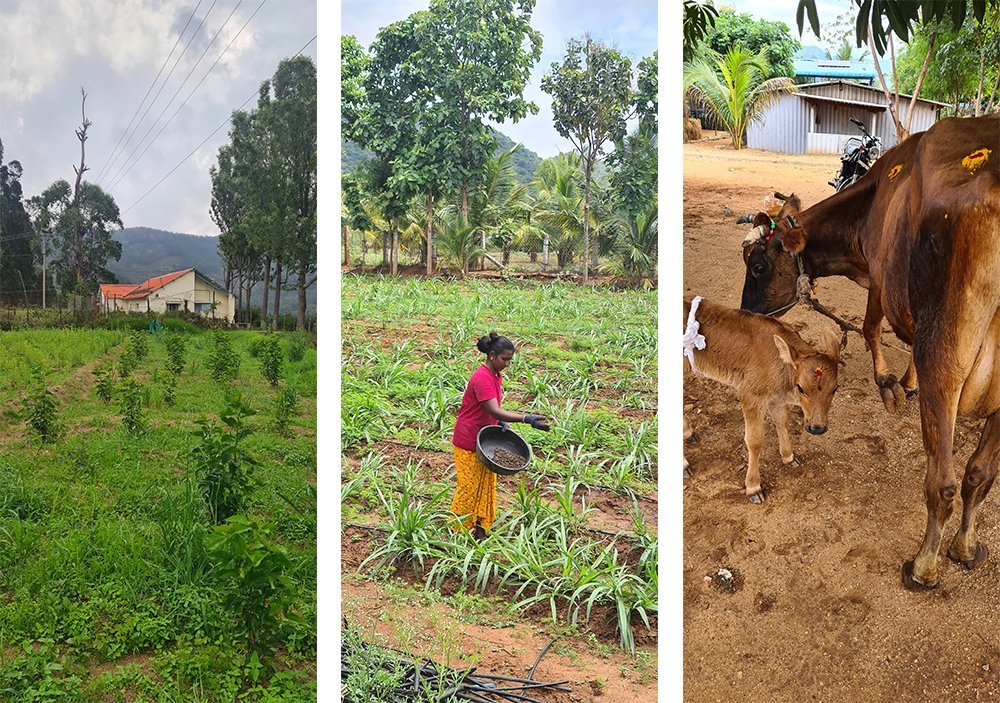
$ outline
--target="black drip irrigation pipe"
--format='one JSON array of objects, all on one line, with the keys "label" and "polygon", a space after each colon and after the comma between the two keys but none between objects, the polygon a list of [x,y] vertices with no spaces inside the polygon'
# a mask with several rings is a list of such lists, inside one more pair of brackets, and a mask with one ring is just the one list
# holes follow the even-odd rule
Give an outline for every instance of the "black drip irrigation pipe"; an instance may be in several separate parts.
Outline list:
[{"label": "black drip irrigation pipe", "polygon": [[[504,676],[477,672],[477,667],[454,669],[394,648],[362,642],[353,646],[343,641],[341,679],[345,681],[354,673],[372,675],[376,669],[403,674],[388,703],[407,703],[418,700],[445,703],[464,701],[471,703],[544,703],[526,692],[545,691],[571,692],[568,681],[546,682],[534,679],[535,672],[543,657],[560,636],[556,636],[542,649],[531,668],[527,678]],[[363,657],[367,652],[376,661],[370,670],[356,671],[347,664],[359,652]],[[352,701],[345,690],[343,700],[347,703],[369,703],[366,701]],[[438,690],[422,688],[422,684],[438,685]],[[344,617],[344,628],[348,622]]]}]

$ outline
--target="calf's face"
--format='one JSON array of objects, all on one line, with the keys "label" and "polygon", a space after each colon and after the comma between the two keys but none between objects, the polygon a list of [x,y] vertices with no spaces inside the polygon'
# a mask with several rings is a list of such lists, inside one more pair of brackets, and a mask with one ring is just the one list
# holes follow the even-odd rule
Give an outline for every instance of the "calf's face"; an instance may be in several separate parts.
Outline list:
[{"label": "calf's face", "polygon": [[823,333],[825,351],[802,356],[787,345],[780,336],[775,335],[774,339],[781,361],[791,366],[793,370],[795,385],[794,391],[799,405],[803,411],[806,429],[810,434],[821,435],[827,431],[830,407],[838,385],[837,379],[840,345],[838,335],[828,330]]}]

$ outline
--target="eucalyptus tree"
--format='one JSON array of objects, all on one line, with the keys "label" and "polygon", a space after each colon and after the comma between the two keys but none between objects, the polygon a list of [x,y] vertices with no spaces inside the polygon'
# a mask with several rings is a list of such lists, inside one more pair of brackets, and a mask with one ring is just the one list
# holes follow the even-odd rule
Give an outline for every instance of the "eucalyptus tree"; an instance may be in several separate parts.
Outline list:
[{"label": "eucalyptus tree", "polygon": [[590,248],[590,197],[594,166],[607,141],[621,141],[624,137],[627,120],[632,113],[634,105],[631,63],[627,57],[586,35],[582,40],[574,39],[569,41],[563,64],[553,63],[549,72],[542,78],[542,90],[552,96],[552,108],[555,127],[558,133],[571,141],[581,158],[584,176],[583,225],[583,281],[589,280]]},{"label": "eucalyptus tree", "polygon": [[113,240],[113,233],[123,227],[119,209],[113,197],[95,184],[83,180],[83,174],[90,169],[86,164],[85,151],[88,130],[92,125],[85,112],[86,93],[81,90],[82,125],[75,132],[81,148],[79,168],[74,165],[75,182],[72,188],[67,181],[60,179],[29,201],[29,206],[35,214],[35,230],[53,241],[55,246],[54,270],[56,285],[61,292],[82,295],[97,293],[99,280],[112,281],[117,280],[106,267],[109,259],[120,260],[122,243]]},{"label": "eucalyptus tree", "polygon": [[305,329],[306,291],[316,282],[317,250],[317,155],[317,98],[316,67],[310,57],[299,56],[281,61],[271,80],[261,87],[256,123],[265,136],[264,142],[271,157],[267,167],[270,177],[270,201],[264,209],[268,212],[271,231],[279,230],[288,236],[279,250],[279,258],[276,267],[275,307],[273,327],[277,329],[280,288],[280,265],[285,262],[296,274],[297,306],[296,329]]},{"label": "eucalyptus tree", "polygon": [[20,180],[23,170],[21,163],[15,159],[7,163],[3,163],[4,151],[2,141],[0,141],[0,302],[21,299],[27,304],[28,292],[33,290],[36,284],[36,277],[32,247],[34,237],[31,219],[25,208]]}]

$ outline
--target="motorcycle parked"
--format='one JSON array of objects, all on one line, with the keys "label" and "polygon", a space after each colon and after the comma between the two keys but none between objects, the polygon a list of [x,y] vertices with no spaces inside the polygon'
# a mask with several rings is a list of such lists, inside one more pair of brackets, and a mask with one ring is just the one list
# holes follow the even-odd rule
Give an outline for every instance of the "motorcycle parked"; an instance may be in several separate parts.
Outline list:
[{"label": "motorcycle parked", "polygon": [[862,131],[862,138],[853,137],[847,140],[841,160],[841,168],[836,178],[828,183],[838,192],[851,185],[862,177],[881,154],[882,145],[880,140],[870,134],[862,122],[853,117],[849,119]]}]

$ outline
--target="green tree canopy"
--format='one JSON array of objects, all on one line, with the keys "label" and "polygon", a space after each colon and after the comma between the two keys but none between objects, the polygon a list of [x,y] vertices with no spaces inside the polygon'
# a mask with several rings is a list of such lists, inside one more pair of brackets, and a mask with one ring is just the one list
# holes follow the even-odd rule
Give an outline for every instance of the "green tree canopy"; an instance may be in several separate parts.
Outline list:
[{"label": "green tree canopy", "polygon": [[615,50],[586,36],[582,39],[570,39],[563,63],[553,63],[549,72],[542,78],[542,90],[551,95],[554,124],[558,133],[571,141],[580,155],[584,174],[583,243],[584,247],[583,278],[588,281],[590,257],[590,194],[594,165],[607,141],[620,142],[624,139],[627,119],[634,113],[631,61]]},{"label": "green tree canopy", "polygon": [[783,22],[758,19],[747,13],[736,13],[732,8],[723,8],[714,24],[706,33],[700,54],[701,58],[707,58],[706,48],[723,56],[731,49],[738,45],[755,54],[766,49],[769,59],[769,65],[765,77],[794,77],[793,55],[801,48],[800,42],[792,37],[789,27]]},{"label": "green tree canopy", "polygon": [[20,177],[24,171],[19,161],[13,160],[5,164],[3,144],[0,140],[0,301],[21,301],[27,304],[27,298],[35,298],[36,279],[32,246],[34,240],[31,219],[24,206]]}]

